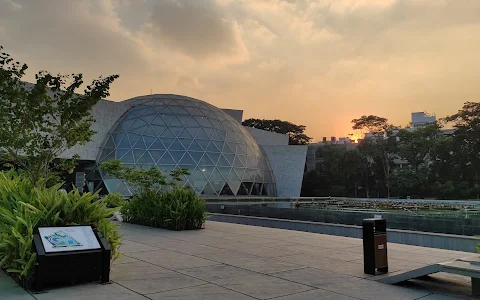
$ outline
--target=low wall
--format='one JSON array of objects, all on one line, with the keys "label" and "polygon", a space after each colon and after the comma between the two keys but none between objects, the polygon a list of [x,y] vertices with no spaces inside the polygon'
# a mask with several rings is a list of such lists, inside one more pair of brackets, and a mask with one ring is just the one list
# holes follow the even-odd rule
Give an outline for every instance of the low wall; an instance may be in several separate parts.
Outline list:
[{"label": "low wall", "polygon": [[[290,220],[260,217],[235,215],[225,214],[209,213],[210,217],[209,220],[214,221],[241,224],[300,231],[324,234],[357,238],[362,238],[362,230],[361,226],[353,225],[333,224],[317,222]],[[477,252],[476,247],[480,242],[480,239],[473,237],[445,234],[392,229],[387,229],[387,242],[451,250],[470,252]]]},{"label": "low wall", "polygon": [[346,211],[302,208],[298,209],[235,203],[228,204],[214,203],[207,203],[207,211],[213,213],[222,213],[226,214],[250,216],[294,220],[320,222],[337,224],[356,225],[361,226],[363,219],[373,217],[377,214],[381,214],[386,219],[388,228],[393,229],[450,234],[471,236],[480,235],[480,218],[462,218],[431,216],[422,216],[411,214],[400,214],[396,212],[384,212],[380,213],[356,211]]}]

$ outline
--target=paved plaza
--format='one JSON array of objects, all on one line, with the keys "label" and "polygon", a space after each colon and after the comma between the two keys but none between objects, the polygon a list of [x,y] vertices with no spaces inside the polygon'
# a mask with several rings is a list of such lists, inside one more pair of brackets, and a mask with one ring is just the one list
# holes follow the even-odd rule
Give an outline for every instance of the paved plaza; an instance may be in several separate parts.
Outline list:
[{"label": "paved plaza", "polygon": [[[447,274],[437,274],[421,280],[413,280],[396,286],[375,282],[382,277],[363,274],[362,240],[351,238],[208,221],[204,230],[176,232],[123,223],[121,227],[122,241],[122,257],[113,263],[111,275],[112,284],[102,285],[96,283],[53,289],[41,294],[30,295],[4,275],[0,273],[0,299],[25,300],[37,299],[44,300],[67,299],[71,300],[116,299],[208,300],[237,300],[270,299],[284,300],[365,299],[402,299],[443,300],[470,299],[470,278]],[[389,243],[388,248],[390,275],[435,263],[473,255],[468,253]]]}]

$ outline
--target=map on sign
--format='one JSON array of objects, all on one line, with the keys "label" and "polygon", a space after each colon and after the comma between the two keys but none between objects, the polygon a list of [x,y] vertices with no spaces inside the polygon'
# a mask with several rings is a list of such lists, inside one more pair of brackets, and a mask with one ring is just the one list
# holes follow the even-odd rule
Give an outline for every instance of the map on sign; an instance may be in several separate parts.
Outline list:
[{"label": "map on sign", "polygon": [[72,251],[83,250],[100,249],[100,245],[91,227],[89,226],[71,226],[67,227],[47,227],[39,228],[39,232],[45,252],[51,252]]}]

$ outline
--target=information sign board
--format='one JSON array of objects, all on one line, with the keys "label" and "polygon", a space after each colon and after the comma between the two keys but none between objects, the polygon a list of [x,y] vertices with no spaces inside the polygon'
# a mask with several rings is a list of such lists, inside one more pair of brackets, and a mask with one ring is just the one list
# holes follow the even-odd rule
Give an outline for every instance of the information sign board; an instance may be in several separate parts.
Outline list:
[{"label": "information sign board", "polygon": [[42,243],[46,253],[69,251],[71,251],[102,249],[93,231],[91,226],[70,226],[66,227],[42,227],[38,228]]}]

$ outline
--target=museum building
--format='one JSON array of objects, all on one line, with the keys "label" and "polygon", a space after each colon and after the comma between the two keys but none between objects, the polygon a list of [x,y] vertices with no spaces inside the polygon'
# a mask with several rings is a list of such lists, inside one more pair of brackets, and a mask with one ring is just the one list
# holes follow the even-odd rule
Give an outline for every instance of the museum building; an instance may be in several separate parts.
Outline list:
[{"label": "museum building", "polygon": [[101,190],[108,193],[116,192],[129,197],[133,189],[121,181],[100,171],[99,164],[112,159],[120,159],[123,165],[134,168],[149,168],[155,165],[166,174],[176,168],[187,168],[190,174],[182,179],[181,184],[190,187],[203,197],[246,197],[250,196],[263,197],[299,197],[306,156],[307,146],[288,145],[288,136],[280,134],[242,126],[243,110],[220,109],[206,102],[185,96],[166,94],[155,94],[142,96],[119,102],[100,100],[91,111],[96,122],[91,127],[96,133],[90,142],[84,145],[78,145],[62,154],[59,158],[70,158],[74,153],[80,156],[80,166],[77,176],[86,173],[86,183],[85,188],[91,191]]}]

